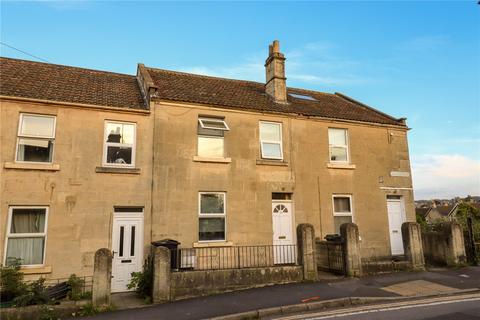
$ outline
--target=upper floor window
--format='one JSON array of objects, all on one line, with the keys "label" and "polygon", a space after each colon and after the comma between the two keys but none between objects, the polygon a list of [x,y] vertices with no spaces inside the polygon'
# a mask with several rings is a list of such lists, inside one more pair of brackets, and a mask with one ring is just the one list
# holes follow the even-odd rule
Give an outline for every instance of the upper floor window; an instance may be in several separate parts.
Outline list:
[{"label": "upper floor window", "polygon": [[26,114],[22,113],[20,117],[17,141],[16,161],[52,163],[53,159],[53,155],[55,135],[55,127],[56,117],[47,115]]},{"label": "upper floor window", "polygon": [[110,166],[120,166],[133,167],[135,164],[135,152],[136,130],[136,124],[132,123],[109,121],[105,122],[104,148],[103,165]]},{"label": "upper floor window", "polygon": [[199,192],[199,241],[222,241],[226,239],[225,234],[226,203],[225,199],[227,194],[223,192]]},{"label": "upper floor window", "polygon": [[335,232],[340,235],[340,226],[345,223],[352,223],[353,221],[352,199],[352,195],[333,195],[333,208],[334,224]]},{"label": "upper floor window", "polygon": [[11,264],[18,259],[21,265],[40,265],[44,264],[45,248],[46,243],[48,207],[10,207],[7,230],[7,236],[5,260],[6,266]]},{"label": "upper floor window", "polygon": [[204,157],[217,158],[222,158],[225,156],[224,145],[224,133],[229,130],[227,123],[221,118],[217,118],[199,117],[198,122],[198,156]]},{"label": "upper floor window", "polygon": [[349,163],[348,137],[346,129],[332,128],[328,129],[329,142],[329,146],[330,162],[338,162]]},{"label": "upper floor window", "polygon": [[282,123],[268,122],[260,121],[260,133],[261,155],[262,159],[272,159],[283,160],[282,132]]}]

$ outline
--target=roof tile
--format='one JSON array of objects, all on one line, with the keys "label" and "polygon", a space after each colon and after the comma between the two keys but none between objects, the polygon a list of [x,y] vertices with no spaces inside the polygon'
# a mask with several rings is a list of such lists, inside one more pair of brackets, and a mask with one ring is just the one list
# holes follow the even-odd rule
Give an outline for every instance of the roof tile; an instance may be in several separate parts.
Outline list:
[{"label": "roof tile", "polygon": [[0,57],[0,95],[72,103],[89,104],[103,106],[136,109],[146,109],[137,81],[135,76],[87,69],[22,60]]},{"label": "roof tile", "polygon": [[158,88],[157,98],[166,100],[215,105],[223,108],[227,108],[265,112],[276,112],[339,119],[386,124],[392,125],[405,126],[403,122],[340,94],[332,94],[288,87],[287,92],[297,94],[311,96],[315,100],[298,98],[288,95],[288,104],[275,103],[265,92],[265,84],[256,82],[221,78],[151,68],[147,68],[155,84]]}]

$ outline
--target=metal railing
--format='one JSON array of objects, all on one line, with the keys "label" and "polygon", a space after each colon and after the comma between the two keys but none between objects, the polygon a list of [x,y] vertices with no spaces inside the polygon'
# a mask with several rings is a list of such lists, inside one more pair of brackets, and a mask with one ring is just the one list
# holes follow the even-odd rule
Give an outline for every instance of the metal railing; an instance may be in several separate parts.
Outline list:
[{"label": "metal railing", "polygon": [[341,241],[318,241],[317,239],[316,243],[317,265],[318,269],[325,271],[334,273],[339,274],[345,274],[345,262],[343,248]]},{"label": "metal railing", "polygon": [[256,245],[254,246],[209,247],[193,248],[185,248],[173,249],[171,252],[172,262],[172,271],[199,270],[210,270],[235,269],[265,267],[284,265],[297,265],[297,245]]},{"label": "metal railing", "polygon": [[[82,286],[81,293],[91,292],[93,287],[93,276],[78,276],[78,278],[82,280]],[[70,278],[57,278],[53,279],[45,279],[44,285],[48,288],[62,283],[66,283],[69,279]],[[23,281],[28,284],[32,283],[37,280],[26,280],[28,281]]]},{"label": "metal railing", "polygon": [[464,226],[464,242],[467,262],[473,265],[478,265],[480,262],[480,232],[475,232],[474,223],[474,219],[471,217],[467,217],[466,222],[466,226]]}]

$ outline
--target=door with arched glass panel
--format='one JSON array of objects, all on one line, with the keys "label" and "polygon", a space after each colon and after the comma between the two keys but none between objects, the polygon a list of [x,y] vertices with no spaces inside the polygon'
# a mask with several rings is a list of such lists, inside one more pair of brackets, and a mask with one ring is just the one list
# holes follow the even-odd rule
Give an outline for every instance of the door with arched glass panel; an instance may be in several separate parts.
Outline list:
[{"label": "door with arched glass panel", "polygon": [[295,263],[296,259],[296,249],[294,248],[293,225],[293,221],[292,202],[284,200],[279,201],[274,199],[272,202],[272,216],[273,238],[273,248],[274,264],[288,264]]}]

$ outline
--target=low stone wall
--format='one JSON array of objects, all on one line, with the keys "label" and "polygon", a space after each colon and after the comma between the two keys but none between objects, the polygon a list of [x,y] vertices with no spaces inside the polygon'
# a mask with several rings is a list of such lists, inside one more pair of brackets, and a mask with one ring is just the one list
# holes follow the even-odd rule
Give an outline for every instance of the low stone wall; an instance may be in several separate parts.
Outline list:
[{"label": "low stone wall", "polygon": [[59,305],[35,305],[23,307],[19,307],[5,308],[0,309],[0,319],[5,320],[25,320],[23,319],[36,320],[45,319],[47,314],[54,314],[56,319],[63,319],[72,317],[72,314],[77,312],[84,306],[89,302],[82,299],[82,301],[67,301],[63,302]]},{"label": "low stone wall", "polygon": [[175,272],[171,272],[170,291],[171,299],[174,300],[207,295],[248,288],[259,287],[274,284],[290,283],[303,281],[303,277],[302,266],[283,266],[281,267],[270,267],[222,270],[189,271]]},{"label": "low stone wall", "polygon": [[441,265],[454,266],[460,264],[465,263],[466,259],[462,228],[457,223],[449,222],[438,226],[438,230],[434,231],[423,232],[421,237],[422,237],[423,248],[425,259],[428,263]]},{"label": "low stone wall", "polygon": [[448,246],[446,242],[447,238],[441,232],[429,231],[422,234],[423,245],[424,255],[427,262],[431,264],[446,265],[446,262]]}]

